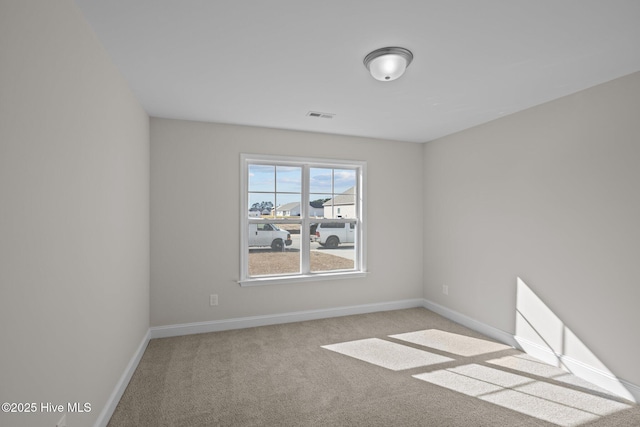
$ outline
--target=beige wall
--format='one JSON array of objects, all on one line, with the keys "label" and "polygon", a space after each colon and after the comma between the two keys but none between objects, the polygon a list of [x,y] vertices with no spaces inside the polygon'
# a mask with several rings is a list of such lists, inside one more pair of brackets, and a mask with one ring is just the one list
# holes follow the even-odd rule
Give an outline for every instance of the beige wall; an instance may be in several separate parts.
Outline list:
[{"label": "beige wall", "polygon": [[[517,277],[521,278],[535,295],[565,324],[604,365],[620,378],[640,384],[637,356],[640,352],[637,328],[640,323],[640,189],[640,72],[427,144],[424,148],[424,220],[425,228],[424,277],[426,298],[508,332],[515,333]],[[570,353],[565,340],[565,354],[580,360],[584,356]],[[442,285],[449,285],[448,297],[441,292]]]},{"label": "beige wall", "polygon": [[[422,221],[417,217],[388,217],[386,208],[390,201],[422,205],[422,145],[260,128],[151,118],[151,325],[155,326],[364,304],[422,297]],[[367,278],[241,288],[236,282],[239,278],[240,176],[240,153],[252,153],[360,160],[366,161],[368,166],[368,261],[370,273]],[[209,294],[219,294],[219,307],[209,307]]]},{"label": "beige wall", "polygon": [[[66,418],[69,426],[92,426],[148,329],[149,223],[148,217],[149,175],[148,118],[132,95],[72,1],[35,1],[7,0],[0,4],[0,402],[50,402],[64,405],[68,402],[90,402],[93,410],[87,414],[71,414]],[[0,414],[0,426],[53,426],[60,418],[60,414]]]}]

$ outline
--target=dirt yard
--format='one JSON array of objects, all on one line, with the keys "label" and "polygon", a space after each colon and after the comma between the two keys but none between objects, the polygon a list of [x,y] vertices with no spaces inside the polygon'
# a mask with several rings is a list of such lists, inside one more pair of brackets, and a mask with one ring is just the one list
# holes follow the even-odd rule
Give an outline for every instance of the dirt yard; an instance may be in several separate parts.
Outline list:
[{"label": "dirt yard", "polygon": [[300,224],[275,224],[281,229],[289,232],[292,234],[300,234],[300,230],[301,226]]},{"label": "dirt yard", "polygon": [[[280,252],[260,251],[249,253],[249,275],[255,275],[282,274],[299,272],[300,256],[300,252]],[[311,271],[329,271],[354,268],[354,262],[344,258],[315,251],[311,251],[310,257]]]}]

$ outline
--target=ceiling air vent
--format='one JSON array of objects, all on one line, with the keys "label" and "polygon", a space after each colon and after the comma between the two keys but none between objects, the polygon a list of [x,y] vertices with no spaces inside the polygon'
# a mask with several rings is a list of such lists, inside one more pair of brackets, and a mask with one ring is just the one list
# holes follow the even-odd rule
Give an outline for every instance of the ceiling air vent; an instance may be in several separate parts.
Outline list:
[{"label": "ceiling air vent", "polygon": [[333,113],[326,113],[320,112],[310,111],[306,114],[308,117],[321,118],[327,119],[331,119],[336,115]]}]

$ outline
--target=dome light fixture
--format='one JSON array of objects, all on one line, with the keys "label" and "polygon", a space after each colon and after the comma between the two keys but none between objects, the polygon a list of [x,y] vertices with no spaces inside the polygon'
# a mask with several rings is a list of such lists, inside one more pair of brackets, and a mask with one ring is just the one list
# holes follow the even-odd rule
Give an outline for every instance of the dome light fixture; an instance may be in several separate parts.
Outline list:
[{"label": "dome light fixture", "polygon": [[392,81],[403,75],[406,69],[412,61],[413,57],[412,52],[404,48],[398,47],[386,47],[375,50],[367,55],[364,60],[364,64],[374,78],[380,81]]}]

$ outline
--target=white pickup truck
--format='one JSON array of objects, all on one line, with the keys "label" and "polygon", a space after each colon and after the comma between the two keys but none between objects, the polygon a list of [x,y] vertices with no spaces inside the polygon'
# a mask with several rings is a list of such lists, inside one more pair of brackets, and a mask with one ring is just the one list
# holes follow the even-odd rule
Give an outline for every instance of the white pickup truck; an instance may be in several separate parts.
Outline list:
[{"label": "white pickup truck", "polygon": [[355,222],[348,223],[319,223],[316,228],[315,239],[320,245],[329,248],[336,248],[339,244],[348,243],[354,243],[355,229]]},{"label": "white pickup truck", "polygon": [[284,246],[290,246],[292,243],[290,233],[279,228],[275,224],[265,223],[251,223],[249,226],[249,236],[248,234],[249,247],[270,247],[275,251],[279,251],[283,250]]}]

